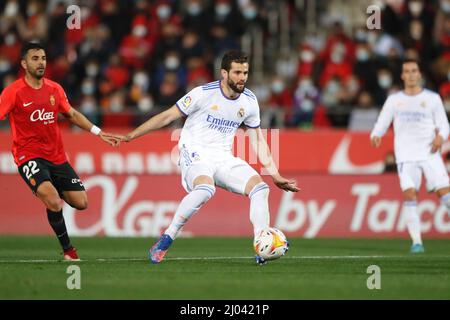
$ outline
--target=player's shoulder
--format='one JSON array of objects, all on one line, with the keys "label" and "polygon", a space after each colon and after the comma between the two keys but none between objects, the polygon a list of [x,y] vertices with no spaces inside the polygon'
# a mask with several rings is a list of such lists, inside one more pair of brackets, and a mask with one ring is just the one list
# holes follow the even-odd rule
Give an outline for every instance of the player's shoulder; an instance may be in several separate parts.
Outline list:
[{"label": "player's shoulder", "polygon": [[399,91],[394,92],[390,94],[387,96],[387,100],[394,100],[401,99],[405,96],[404,95],[403,91],[399,90]]},{"label": "player's shoulder", "polygon": [[249,89],[247,88],[245,88],[243,92],[243,94],[251,100],[256,101],[257,101],[256,95]]},{"label": "player's shoulder", "polygon": [[8,94],[12,94],[16,92],[25,87],[26,87],[26,84],[23,78],[20,78],[16,80],[3,89],[3,93]]},{"label": "player's shoulder", "polygon": [[220,80],[215,80],[217,81],[210,82],[203,85],[199,87],[204,92],[212,92],[218,90],[220,90]]},{"label": "player's shoulder", "polygon": [[64,90],[60,84],[47,78],[44,78],[44,81],[45,85],[50,86],[48,87],[54,88],[60,90]]},{"label": "player's shoulder", "polygon": [[424,88],[422,92],[423,95],[435,98],[439,98],[441,96],[438,93],[432,90],[425,88]]}]

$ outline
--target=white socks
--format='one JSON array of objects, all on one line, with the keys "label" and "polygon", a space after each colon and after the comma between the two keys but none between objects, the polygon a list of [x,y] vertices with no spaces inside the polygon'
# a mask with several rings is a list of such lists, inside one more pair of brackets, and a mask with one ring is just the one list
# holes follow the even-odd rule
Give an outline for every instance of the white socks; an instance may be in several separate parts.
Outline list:
[{"label": "white socks", "polygon": [[422,244],[421,233],[421,229],[420,220],[419,216],[417,212],[417,201],[404,201],[404,210],[406,211],[406,215],[407,219],[406,219],[408,231],[413,242],[413,244]]},{"label": "white socks", "polygon": [[269,226],[270,220],[269,208],[268,204],[269,188],[267,184],[262,182],[258,184],[253,188],[249,194],[250,202],[250,219],[254,229],[254,235],[256,236],[260,231]]},{"label": "white socks", "polygon": [[170,225],[164,233],[169,235],[173,239],[175,239],[179,232],[186,223],[201,207],[204,204],[214,195],[216,189],[213,185],[205,184],[200,184],[195,187],[194,190],[184,197],[180,203]]}]

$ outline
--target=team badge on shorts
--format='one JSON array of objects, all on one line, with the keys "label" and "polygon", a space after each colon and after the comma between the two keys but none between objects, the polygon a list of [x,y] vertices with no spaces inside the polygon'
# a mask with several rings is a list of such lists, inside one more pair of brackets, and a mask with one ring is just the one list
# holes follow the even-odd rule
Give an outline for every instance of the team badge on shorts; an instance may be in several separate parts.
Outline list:
[{"label": "team badge on shorts", "polygon": [[245,112],[244,108],[240,108],[240,109],[237,114],[239,118],[240,116],[241,118],[244,117],[245,113]]},{"label": "team badge on shorts", "polygon": [[54,106],[56,102],[55,97],[52,95],[50,95],[50,99],[49,99],[52,106]]},{"label": "team badge on shorts", "polygon": [[34,178],[30,178],[29,181],[30,183],[33,187],[36,186],[36,180]]}]

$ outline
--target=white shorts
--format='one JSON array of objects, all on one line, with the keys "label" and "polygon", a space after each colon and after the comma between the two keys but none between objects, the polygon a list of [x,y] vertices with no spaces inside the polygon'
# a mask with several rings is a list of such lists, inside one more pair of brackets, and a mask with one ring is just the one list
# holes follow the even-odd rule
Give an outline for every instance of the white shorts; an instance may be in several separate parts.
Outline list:
[{"label": "white shorts", "polygon": [[423,173],[426,179],[426,188],[428,192],[435,191],[450,185],[450,182],[448,174],[440,153],[436,152],[435,154],[431,155],[429,159],[423,161],[398,163],[397,165],[399,178],[402,191],[412,188],[419,190],[421,185],[422,173]]},{"label": "white shorts", "polygon": [[180,149],[180,156],[179,165],[181,169],[181,173],[182,185],[187,192],[193,191],[193,183],[196,178],[203,175],[211,177],[214,181],[215,185],[235,193],[245,195],[245,188],[250,178],[259,174],[249,164],[240,158],[235,157],[231,154],[225,153],[219,153],[211,154],[199,148],[189,148],[185,147]]}]

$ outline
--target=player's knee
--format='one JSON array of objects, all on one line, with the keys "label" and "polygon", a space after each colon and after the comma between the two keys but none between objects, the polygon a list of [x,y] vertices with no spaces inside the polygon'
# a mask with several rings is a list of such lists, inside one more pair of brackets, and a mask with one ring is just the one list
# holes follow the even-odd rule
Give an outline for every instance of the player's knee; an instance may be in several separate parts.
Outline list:
[{"label": "player's knee", "polygon": [[74,207],[79,210],[83,210],[87,209],[88,205],[88,204],[87,200],[82,200],[74,204]]},{"label": "player's knee", "polygon": [[248,180],[248,181],[245,188],[245,194],[248,195],[249,195],[252,190],[258,185],[264,182],[261,177],[262,176],[256,175],[252,177]]},{"label": "player's knee", "polygon": [[412,189],[408,189],[404,191],[403,192],[403,197],[405,201],[416,201],[417,199],[416,193],[415,189],[411,188]]},{"label": "player's knee", "polygon": [[72,207],[76,208],[78,210],[83,210],[87,209],[88,205],[88,203],[87,196],[83,196],[76,200],[72,205]]},{"label": "player's knee", "polygon": [[250,199],[255,195],[263,195],[266,197],[268,197],[270,191],[269,187],[265,182],[261,182],[254,186],[248,194],[248,196]]},{"label": "player's knee", "polygon": [[52,196],[44,199],[44,202],[47,208],[48,209],[54,212],[59,212],[61,209],[62,211],[62,205],[60,197]]},{"label": "player's knee", "polygon": [[196,191],[201,191],[204,195],[204,202],[205,202],[212,198],[214,195],[216,191],[216,189],[214,185],[206,184],[198,184],[200,185],[196,185],[194,189]]}]

